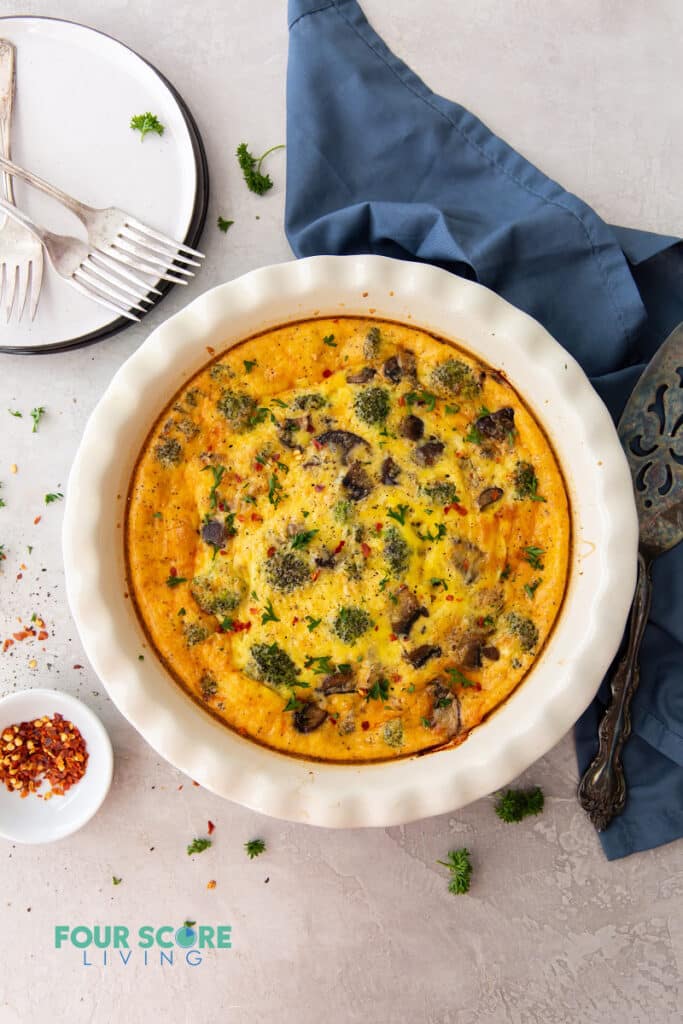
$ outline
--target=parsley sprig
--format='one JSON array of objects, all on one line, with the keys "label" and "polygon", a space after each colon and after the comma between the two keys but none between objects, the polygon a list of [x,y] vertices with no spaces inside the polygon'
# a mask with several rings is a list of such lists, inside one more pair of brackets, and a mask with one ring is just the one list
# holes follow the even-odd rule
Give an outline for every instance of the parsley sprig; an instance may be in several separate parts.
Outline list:
[{"label": "parsley sprig", "polygon": [[387,510],[387,516],[402,525],[405,525],[406,514],[410,511],[410,506],[406,504],[400,504],[393,508]]},{"label": "parsley sprig", "polygon": [[262,839],[258,838],[247,841],[244,845],[246,852],[250,859],[252,859],[262,854],[266,849],[266,842]]},{"label": "parsley sprig", "polygon": [[145,114],[135,115],[131,118],[130,127],[131,129],[140,131],[141,135],[141,141],[143,141],[146,134],[154,132],[160,136],[164,135],[165,127],[159,120],[157,116],[148,111]]},{"label": "parsley sprig", "polygon": [[258,158],[253,156],[249,151],[247,144],[243,142],[237,148],[236,155],[246,184],[250,191],[259,195],[263,195],[272,188],[273,182],[269,175],[261,173],[261,166],[265,158],[273,151],[284,148],[284,144],[274,146],[267,150]]},{"label": "parsley sprig", "polygon": [[195,838],[187,847],[187,854],[191,855],[203,852],[212,846],[212,841],[206,838]]},{"label": "parsley sprig", "polygon": [[463,894],[469,891],[471,880],[472,868],[469,850],[464,847],[456,850],[449,851],[446,862],[438,859],[437,863],[449,869],[451,873],[448,888],[452,894]]},{"label": "parsley sprig", "polygon": [[530,815],[537,815],[542,812],[544,805],[544,795],[539,786],[528,789],[509,789],[505,792],[499,794],[495,806],[496,814],[506,823],[517,822]]},{"label": "parsley sprig", "polygon": [[215,466],[209,465],[203,468],[202,472],[209,471],[213,474],[213,484],[209,493],[209,498],[211,510],[215,510],[218,502],[218,497],[217,490],[221,482],[226,471],[225,467],[221,465]]}]

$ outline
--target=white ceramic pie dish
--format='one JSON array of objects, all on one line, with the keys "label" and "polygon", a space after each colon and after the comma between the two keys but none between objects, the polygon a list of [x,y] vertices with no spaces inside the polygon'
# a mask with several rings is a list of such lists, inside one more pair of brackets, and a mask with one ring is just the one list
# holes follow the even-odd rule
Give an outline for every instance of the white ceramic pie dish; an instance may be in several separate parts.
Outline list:
[{"label": "white ceramic pie dish", "polygon": [[[429,266],[365,255],[345,257],[323,256],[263,268],[207,292],[155,330],[119,370],[89,420],[71,472],[66,501],[63,542],[69,600],[87,655],[118,708],[161,756],[215,793],[272,816],[332,827],[389,826],[456,809],[503,786],[556,744],[591,701],[619,645],[636,580],[637,522],[630,472],[611,419],[579,366],[539,324],[485,288]],[[127,592],[123,540],[125,500],[134,463],[150,427],[175,391],[216,353],[253,334],[295,320],[328,315],[359,315],[403,321],[455,341],[489,364],[501,369],[545,426],[564,472],[571,502],[573,538],[567,594],[553,633],[529,676],[508,700],[459,747],[379,764],[333,765],[296,759],[262,747],[232,732],[192,701],[172,679],[150,649]]]}]

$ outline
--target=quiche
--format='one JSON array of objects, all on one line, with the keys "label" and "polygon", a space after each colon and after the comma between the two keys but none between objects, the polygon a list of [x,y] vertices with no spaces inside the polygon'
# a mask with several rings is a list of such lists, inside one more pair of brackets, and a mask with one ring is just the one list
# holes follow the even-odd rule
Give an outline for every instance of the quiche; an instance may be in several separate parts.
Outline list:
[{"label": "quiche", "polygon": [[151,431],[138,458],[128,495],[125,538],[130,590],[149,640],[175,680],[222,723],[248,738],[287,754],[324,761],[360,763],[399,757],[459,743],[521,683],[541,653],[563,602],[571,540],[569,506],[563,477],[547,436],[505,377],[452,344],[405,324],[343,317],[296,322],[243,341],[213,359],[176,394]]}]

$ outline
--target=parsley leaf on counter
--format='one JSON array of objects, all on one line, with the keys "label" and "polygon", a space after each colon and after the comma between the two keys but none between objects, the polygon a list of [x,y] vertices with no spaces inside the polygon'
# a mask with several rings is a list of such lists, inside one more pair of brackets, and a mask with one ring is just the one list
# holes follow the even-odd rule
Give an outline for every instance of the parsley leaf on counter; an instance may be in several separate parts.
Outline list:
[{"label": "parsley leaf on counter", "polygon": [[164,134],[165,127],[159,120],[157,116],[148,111],[145,114],[135,115],[131,118],[130,128],[141,132],[141,142],[148,133],[154,132],[161,136]]},{"label": "parsley leaf on counter", "polygon": [[112,883],[114,886],[118,886],[122,882],[122,878],[120,877],[112,876]]},{"label": "parsley leaf on counter", "polygon": [[23,414],[19,411],[17,410],[7,409],[10,415],[16,418],[23,418]]},{"label": "parsley leaf on counter", "polygon": [[190,855],[203,852],[207,849],[212,846],[212,841],[204,838],[195,838],[187,847],[187,853]]},{"label": "parsley leaf on counter", "polygon": [[272,147],[264,152],[259,158],[254,157],[249,151],[246,143],[241,143],[237,148],[236,154],[247,188],[256,194],[262,195],[273,187],[273,182],[269,175],[260,173],[261,165],[266,156],[278,149],[285,148],[283,144]]},{"label": "parsley leaf on counter", "polygon": [[62,500],[64,495],[60,491],[55,493],[49,493],[45,495],[45,504],[50,504]]},{"label": "parsley leaf on counter", "polygon": [[544,805],[544,795],[539,786],[526,790],[514,790],[510,789],[499,795],[495,805],[496,814],[505,822],[520,822],[525,816],[536,815],[542,812]]},{"label": "parsley leaf on counter", "polygon": [[33,421],[33,426],[32,431],[33,433],[37,432],[38,426],[42,417],[45,413],[45,407],[36,407],[31,410],[30,414]]},{"label": "parsley leaf on counter", "polygon": [[438,860],[437,863],[448,868],[451,873],[448,889],[453,894],[463,894],[469,891],[472,871],[470,856],[468,849],[463,847],[449,852],[447,861]]},{"label": "parsley leaf on counter", "polygon": [[249,858],[252,859],[263,853],[266,849],[266,842],[262,839],[255,839],[247,841],[244,845]]},{"label": "parsley leaf on counter", "polygon": [[234,220],[228,220],[219,215],[217,219],[217,223],[218,229],[226,234],[230,227],[234,224]]}]

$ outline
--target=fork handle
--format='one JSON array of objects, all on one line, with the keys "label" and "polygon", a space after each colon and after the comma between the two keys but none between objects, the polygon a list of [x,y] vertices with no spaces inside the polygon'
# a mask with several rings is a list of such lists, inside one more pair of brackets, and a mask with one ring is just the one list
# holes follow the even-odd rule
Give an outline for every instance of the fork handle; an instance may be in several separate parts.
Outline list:
[{"label": "fork handle", "polygon": [[[15,48],[8,40],[0,39],[0,155],[4,158],[11,158],[11,125],[13,106],[15,78]],[[10,203],[14,204],[15,200],[11,175],[5,171],[2,176],[4,195]]]},{"label": "fork handle", "polygon": [[35,187],[54,198],[77,216],[83,224],[87,226],[87,214],[94,212],[93,208],[88,206],[54,186],[38,176],[16,164],[5,156],[0,156],[0,169],[10,175],[16,175]]},{"label": "fork handle", "polygon": [[51,233],[41,228],[27,215],[18,209],[15,205],[4,198],[0,197],[0,210],[2,210],[12,219],[21,224],[30,232],[45,246],[51,234]]}]

